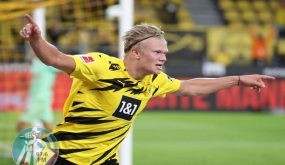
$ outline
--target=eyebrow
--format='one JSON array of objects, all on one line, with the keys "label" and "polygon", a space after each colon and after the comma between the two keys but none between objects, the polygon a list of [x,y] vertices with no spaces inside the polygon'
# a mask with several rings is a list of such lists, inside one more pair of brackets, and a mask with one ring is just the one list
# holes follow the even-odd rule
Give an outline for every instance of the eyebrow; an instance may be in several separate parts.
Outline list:
[{"label": "eyebrow", "polygon": [[128,48],[125,48],[124,51],[126,52],[130,50],[133,46],[142,41],[152,37],[161,36],[159,35],[153,35],[146,37],[136,41],[128,46]]}]

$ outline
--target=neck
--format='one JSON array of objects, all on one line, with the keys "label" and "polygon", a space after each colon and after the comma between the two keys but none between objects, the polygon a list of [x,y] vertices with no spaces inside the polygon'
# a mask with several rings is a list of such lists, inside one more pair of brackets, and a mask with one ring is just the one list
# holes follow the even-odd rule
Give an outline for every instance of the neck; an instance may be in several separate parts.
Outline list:
[{"label": "neck", "polygon": [[124,63],[126,70],[129,74],[131,76],[135,79],[138,80],[142,80],[147,74],[146,75],[143,71],[142,73],[142,69],[140,69],[138,64],[136,60],[131,58],[132,57],[126,56],[124,59]]}]

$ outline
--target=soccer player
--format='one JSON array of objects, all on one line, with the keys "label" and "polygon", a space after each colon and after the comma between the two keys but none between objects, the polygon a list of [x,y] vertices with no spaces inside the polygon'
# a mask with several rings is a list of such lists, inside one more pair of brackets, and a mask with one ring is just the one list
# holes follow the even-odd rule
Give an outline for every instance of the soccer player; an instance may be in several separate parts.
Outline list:
[{"label": "soccer player", "polygon": [[22,131],[23,129],[27,128],[31,125],[33,126],[39,124],[43,124],[44,128],[52,132],[53,126],[53,116],[52,107],[53,95],[52,90],[54,83],[58,70],[52,67],[44,65],[37,57],[33,57],[31,68],[32,79],[29,88],[28,101],[28,105],[25,111],[21,115],[18,124],[18,131]]},{"label": "soccer player", "polygon": [[28,40],[36,55],[46,64],[62,70],[68,74],[73,78],[73,82],[69,96],[66,101],[63,112],[64,116],[64,121],[57,126],[53,132],[59,143],[59,157],[56,164],[118,164],[118,151],[122,141],[126,136],[137,115],[142,111],[150,98],[158,96],[163,97],[168,93],[175,93],[178,95],[200,95],[209,94],[216,91],[238,85],[242,86],[251,87],[259,91],[265,87],[264,79],[274,79],[274,77],[256,74],[252,75],[230,76],[215,78],[197,78],[185,80],[180,80],[170,77],[162,71],[168,50],[163,31],[155,26],[147,24],[136,25],[125,34],[124,39],[124,50],[125,54],[124,59],[120,59],[112,57],[100,52],[95,52],[71,56],[60,51],[41,37],[41,31],[30,15],[26,15],[28,22],[19,33],[24,39]]}]

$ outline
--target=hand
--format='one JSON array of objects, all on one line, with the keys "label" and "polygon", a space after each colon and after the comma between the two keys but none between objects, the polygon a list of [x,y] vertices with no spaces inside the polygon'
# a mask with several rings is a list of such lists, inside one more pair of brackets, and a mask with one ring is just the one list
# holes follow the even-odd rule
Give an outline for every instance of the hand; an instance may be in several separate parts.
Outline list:
[{"label": "hand", "polygon": [[25,17],[26,18],[28,22],[22,29],[21,31],[20,29],[20,33],[19,33],[21,37],[25,39],[30,41],[33,40],[39,40],[37,39],[41,38],[41,32],[39,26],[38,26],[30,15],[26,14]]},{"label": "hand", "polygon": [[266,87],[266,86],[263,80],[274,80],[275,78],[275,77],[264,75],[255,74],[253,75],[241,75],[239,78],[239,85],[246,86],[246,87],[250,87],[255,90],[259,92],[260,92],[262,88]]},{"label": "hand", "polygon": [[37,140],[36,133],[35,131],[30,131],[32,132],[26,132],[25,135],[26,140],[25,141],[26,147],[26,151],[28,152],[32,152],[33,150],[33,145],[36,141]]}]

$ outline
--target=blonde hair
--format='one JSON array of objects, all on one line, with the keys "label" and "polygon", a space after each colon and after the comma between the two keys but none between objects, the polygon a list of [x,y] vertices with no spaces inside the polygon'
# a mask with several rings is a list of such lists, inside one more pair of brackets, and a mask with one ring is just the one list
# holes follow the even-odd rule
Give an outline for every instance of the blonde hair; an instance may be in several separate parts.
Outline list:
[{"label": "blonde hair", "polygon": [[134,46],[140,42],[149,38],[154,37],[164,38],[164,31],[163,31],[159,28],[153,25],[148,24],[144,23],[144,24],[135,25],[131,30],[127,31],[125,35],[123,36],[124,44],[124,51],[125,53],[129,51]]}]

